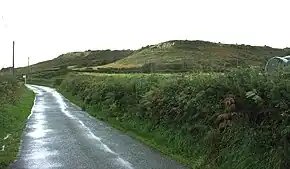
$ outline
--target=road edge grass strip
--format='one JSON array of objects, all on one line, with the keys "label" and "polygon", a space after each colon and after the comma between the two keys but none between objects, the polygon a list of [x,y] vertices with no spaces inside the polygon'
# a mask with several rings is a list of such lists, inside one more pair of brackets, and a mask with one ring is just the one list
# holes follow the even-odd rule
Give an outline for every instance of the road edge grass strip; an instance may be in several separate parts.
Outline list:
[{"label": "road edge grass strip", "polygon": [[[142,130],[141,128],[137,128],[136,129],[136,124],[134,129],[133,124],[131,123],[125,123],[115,119],[116,118],[110,118],[108,119],[101,115],[106,112],[102,112],[96,107],[85,107],[87,108],[82,108],[85,111],[93,117],[94,117],[98,120],[100,120],[108,123],[112,127],[118,130],[134,139],[138,140],[145,145],[146,145],[155,150],[156,150],[164,156],[168,158],[193,169],[197,165],[198,161],[196,161],[197,159],[201,157],[191,158],[186,158],[182,156],[171,152],[175,151],[169,147],[159,144],[154,135],[159,134],[158,131],[154,131],[154,133],[151,133],[137,132]],[[76,95],[74,96],[69,92],[62,91],[58,89],[56,90],[61,93],[64,97],[77,106],[81,108],[81,107],[83,103],[79,96]],[[97,114],[93,112],[99,112],[97,117],[92,114]],[[136,122],[135,120],[134,123],[143,123],[140,121]],[[143,125],[139,125],[138,127],[142,126]]]},{"label": "road edge grass strip", "polygon": [[6,146],[5,147],[4,151],[0,151],[0,168],[10,168],[10,164],[17,159],[17,156],[19,152],[19,148],[21,143],[21,138],[26,125],[27,119],[27,118],[31,112],[31,109],[34,103],[35,94],[33,92],[23,85],[20,89],[21,94],[18,101],[14,105],[10,104],[8,104],[4,105],[4,110],[1,111],[4,113],[10,114],[9,115],[6,123],[3,118],[2,124],[7,126],[5,130],[3,125],[0,129],[4,129],[4,133],[7,132],[5,135],[10,136],[4,140],[4,138],[0,138],[1,139],[0,143],[2,148],[2,144]]}]

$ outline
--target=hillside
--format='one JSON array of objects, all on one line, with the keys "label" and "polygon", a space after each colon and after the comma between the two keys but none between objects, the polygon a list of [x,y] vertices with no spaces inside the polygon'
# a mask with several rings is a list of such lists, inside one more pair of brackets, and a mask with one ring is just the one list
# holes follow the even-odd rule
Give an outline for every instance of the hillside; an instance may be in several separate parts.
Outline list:
[{"label": "hillside", "polygon": [[[107,64],[116,61],[125,57],[132,53],[132,51],[130,50],[100,50],[92,51],[88,50],[90,51],[80,52],[72,52],[60,55],[60,56],[54,59],[47,61],[41,62],[30,66],[31,72],[38,72],[52,70],[56,70],[62,68],[69,68],[80,67],[95,66]],[[28,71],[27,67],[21,67],[23,68],[18,68],[17,71],[19,73],[27,72]]]},{"label": "hillside", "polygon": [[150,67],[156,71],[160,71],[164,70],[171,71],[190,70],[213,71],[220,71],[239,66],[243,67],[248,65],[253,66],[264,66],[269,57],[278,55],[281,56],[286,55],[287,49],[277,49],[266,46],[259,46],[239,45],[215,43],[203,41],[187,41],[175,40],[140,48],[142,49],[136,51],[127,57],[112,63],[102,66],[94,67],[94,69],[123,69],[143,68]]},{"label": "hillside", "polygon": [[[193,41],[173,40],[153,45],[149,45],[140,49],[135,51],[131,50],[102,50],[78,52],[72,52],[61,55],[57,58],[32,65],[30,68],[31,75],[34,74],[39,77],[47,76],[49,74],[65,74],[69,71],[99,72],[108,73],[115,73],[142,72],[146,73],[151,72],[183,72],[187,71],[194,72],[223,72],[232,68],[254,66],[259,68],[263,68],[270,57],[275,56],[284,56],[290,53],[289,48],[281,49],[273,48],[266,46],[257,46],[243,45],[225,44],[202,41]],[[20,75],[28,72],[27,67],[17,68],[16,73]],[[9,68],[5,71],[10,71]]]}]

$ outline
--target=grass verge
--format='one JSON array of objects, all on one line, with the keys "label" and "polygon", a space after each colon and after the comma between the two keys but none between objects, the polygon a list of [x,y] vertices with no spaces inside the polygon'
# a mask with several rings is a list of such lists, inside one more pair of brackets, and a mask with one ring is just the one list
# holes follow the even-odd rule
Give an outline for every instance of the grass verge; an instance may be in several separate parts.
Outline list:
[{"label": "grass verge", "polygon": [[8,168],[9,164],[15,160],[17,156],[19,149],[21,137],[23,130],[25,127],[26,120],[30,113],[33,105],[34,99],[34,93],[25,87],[23,85],[20,90],[21,95],[19,99],[15,104],[7,104],[0,106],[0,114],[1,118],[0,125],[1,123],[0,130],[0,150],[3,149],[0,152],[0,168]]}]

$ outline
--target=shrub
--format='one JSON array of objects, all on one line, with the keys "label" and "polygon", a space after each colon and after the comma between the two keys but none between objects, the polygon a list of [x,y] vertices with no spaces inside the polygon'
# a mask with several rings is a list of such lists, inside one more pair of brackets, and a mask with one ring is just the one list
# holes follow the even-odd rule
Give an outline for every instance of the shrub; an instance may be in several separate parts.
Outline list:
[{"label": "shrub", "polygon": [[17,91],[19,88],[19,86],[16,80],[11,77],[5,76],[0,76],[0,94],[1,92],[0,99],[0,105],[2,105],[8,103],[14,103],[17,99],[16,97]]}]

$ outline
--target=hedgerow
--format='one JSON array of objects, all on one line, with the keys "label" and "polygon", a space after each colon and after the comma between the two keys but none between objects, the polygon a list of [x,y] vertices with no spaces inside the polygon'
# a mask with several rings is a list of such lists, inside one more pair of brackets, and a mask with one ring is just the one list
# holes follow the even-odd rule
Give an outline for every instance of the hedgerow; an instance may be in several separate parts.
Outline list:
[{"label": "hedgerow", "polygon": [[180,157],[193,168],[219,168],[237,169],[248,168],[271,169],[283,169],[290,168],[289,160],[290,127],[289,116],[290,84],[286,76],[282,74],[262,74],[252,69],[230,71],[222,75],[215,74],[211,75],[195,74],[184,76],[180,75],[164,76],[155,75],[149,76],[104,76],[70,75],[62,81],[59,90],[64,93],[69,93],[80,98],[84,109],[95,109],[90,111],[91,115],[109,121],[113,120],[124,128],[152,140],[168,154]]}]

